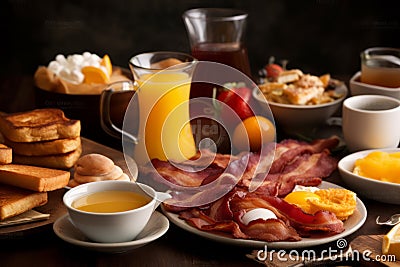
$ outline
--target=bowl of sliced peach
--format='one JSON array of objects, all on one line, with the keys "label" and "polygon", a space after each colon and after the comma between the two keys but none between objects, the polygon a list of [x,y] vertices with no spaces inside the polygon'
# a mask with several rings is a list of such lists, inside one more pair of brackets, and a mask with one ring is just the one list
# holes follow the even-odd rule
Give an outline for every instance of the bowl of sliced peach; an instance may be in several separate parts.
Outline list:
[{"label": "bowl of sliced peach", "polygon": [[359,194],[367,198],[386,203],[396,204],[400,204],[400,148],[391,149],[376,149],[360,151],[346,156],[339,161],[338,166],[339,172],[344,182],[352,189]]}]

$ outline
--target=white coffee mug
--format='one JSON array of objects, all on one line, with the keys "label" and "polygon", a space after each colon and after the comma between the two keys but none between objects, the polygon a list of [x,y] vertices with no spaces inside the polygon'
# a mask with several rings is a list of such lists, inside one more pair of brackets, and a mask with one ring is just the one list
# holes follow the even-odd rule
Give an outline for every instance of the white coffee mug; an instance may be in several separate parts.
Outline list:
[{"label": "white coffee mug", "polygon": [[[145,227],[154,211],[161,202],[172,197],[167,193],[157,192],[149,186],[142,184],[125,181],[112,180],[108,181],[102,181],[83,184],[69,190],[63,197],[63,201],[68,211],[72,224],[91,240],[96,242],[109,243],[127,242],[133,240]],[[127,211],[106,213],[92,212],[83,211],[73,206],[74,201],[88,195],[98,192],[109,191],[128,191],[149,196],[152,199],[147,204],[141,207]]]},{"label": "white coffee mug", "polygon": [[342,128],[344,137],[348,150],[352,152],[369,149],[390,148],[394,148],[398,147],[400,138],[400,101],[391,97],[376,95],[357,95],[349,98],[344,101],[342,111]]}]

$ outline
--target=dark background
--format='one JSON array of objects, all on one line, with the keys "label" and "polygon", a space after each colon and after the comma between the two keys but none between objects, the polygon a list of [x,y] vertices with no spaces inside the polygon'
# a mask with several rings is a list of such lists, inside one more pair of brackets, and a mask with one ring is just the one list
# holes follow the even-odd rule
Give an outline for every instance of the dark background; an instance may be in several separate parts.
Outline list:
[{"label": "dark background", "polygon": [[140,0],[54,1],[8,0],[0,2],[0,26],[1,36],[0,111],[11,112],[32,108],[33,103],[32,76],[39,65],[46,65],[58,54],[66,55],[88,51],[100,55],[109,54],[114,65],[127,67],[129,58],[140,52],[155,50],[171,50],[189,52],[189,44],[181,14],[187,9],[199,7],[226,7],[242,9],[249,13],[246,37],[251,67],[254,73],[265,64],[272,55],[278,60],[289,59],[289,68],[301,68],[304,72],[316,74],[330,73],[337,76],[350,78],[360,67],[359,53],[366,48],[374,46],[400,47],[400,19],[398,5],[399,1],[373,1],[319,0],[305,1],[273,0],[267,1],[241,0]]}]

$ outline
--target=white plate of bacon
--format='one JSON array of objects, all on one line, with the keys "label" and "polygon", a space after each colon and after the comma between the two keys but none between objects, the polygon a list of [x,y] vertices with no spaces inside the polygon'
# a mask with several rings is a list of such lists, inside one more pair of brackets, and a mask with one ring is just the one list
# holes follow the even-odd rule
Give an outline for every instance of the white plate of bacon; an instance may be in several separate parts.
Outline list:
[{"label": "white plate of bacon", "polygon": [[[163,204],[162,209],[170,221],[182,229],[202,237],[227,244],[252,247],[262,247],[266,245],[271,248],[288,249],[315,246],[331,242],[349,235],[359,229],[365,222],[367,215],[366,208],[360,199],[354,193],[339,186],[322,180],[330,175],[337,167],[337,160],[329,154],[329,150],[337,146],[338,140],[330,138],[317,140],[310,143],[301,142],[296,140],[284,140],[276,145],[274,159],[268,173],[263,173],[264,180],[255,191],[251,192],[247,186],[252,181],[254,172],[266,157],[253,153],[231,159],[231,163],[224,165],[225,158],[234,157],[218,154],[212,165],[200,172],[190,172],[180,171],[164,162],[152,162],[159,172],[162,171],[164,179],[175,182],[179,181],[181,186],[189,186],[189,182],[193,183],[198,179],[203,186],[204,181],[209,178],[208,173],[214,174],[218,172],[218,166],[222,166],[221,170],[231,170],[235,174],[234,166],[239,166],[245,156],[248,160],[245,167],[245,172],[229,192],[213,201],[202,205],[186,205],[177,206],[173,198]],[[321,189],[340,188],[340,192],[347,191],[351,195],[346,199],[351,199],[352,205],[351,211],[345,218],[339,217],[339,213],[331,212],[324,209],[319,209],[311,213],[307,213],[297,206],[286,201],[282,198],[289,194],[297,186],[308,186]],[[191,201],[204,198],[215,194],[218,188],[226,187],[226,183],[213,184],[209,191],[204,190],[187,198]],[[222,175],[216,175],[210,182],[223,181]],[[206,179],[200,178],[198,174],[205,175]],[[334,199],[338,199],[337,193],[334,193]],[[252,212],[256,210],[257,214]]]},{"label": "white plate of bacon", "polygon": [[[344,231],[336,234],[320,235],[315,235],[312,237],[302,237],[301,240],[295,241],[281,241],[269,242],[252,239],[235,238],[232,234],[215,231],[210,231],[200,230],[197,228],[188,224],[185,220],[180,218],[180,214],[166,211],[165,207],[162,205],[162,210],[171,222],[180,228],[184,230],[207,239],[231,245],[245,246],[254,248],[268,246],[268,248],[283,249],[296,249],[320,245],[328,243],[345,237],[351,234],[360,228],[364,223],[367,217],[367,211],[365,206],[361,200],[357,197],[357,204],[354,213],[343,223]],[[341,188],[340,186],[324,181],[318,187],[322,189],[333,188]]]}]

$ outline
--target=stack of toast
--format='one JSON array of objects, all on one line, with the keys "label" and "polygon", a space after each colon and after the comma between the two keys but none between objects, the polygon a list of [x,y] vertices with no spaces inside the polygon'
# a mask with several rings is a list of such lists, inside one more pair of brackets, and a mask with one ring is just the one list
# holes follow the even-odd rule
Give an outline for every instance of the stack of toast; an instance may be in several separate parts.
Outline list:
[{"label": "stack of toast", "polygon": [[13,152],[13,163],[45,167],[59,169],[70,169],[80,157],[82,150],[81,145],[80,132],[81,128],[80,121],[66,118],[62,110],[58,109],[37,109],[35,110],[10,114],[4,114],[0,115],[0,131],[3,137],[4,144],[11,148]]},{"label": "stack of toast", "polygon": [[71,178],[69,170],[79,158],[82,152],[80,136],[80,121],[66,118],[62,110],[56,109],[37,109],[29,111],[11,114],[0,114],[0,144],[0,164],[0,221],[20,214],[39,206],[46,204],[48,200],[47,192],[65,187]]},{"label": "stack of toast", "polygon": [[0,221],[15,216],[39,206],[46,204],[48,200],[48,196],[47,192],[61,188],[68,184],[70,177],[70,172],[68,171],[47,168],[25,165],[21,165],[10,163],[13,161],[12,156],[12,149],[4,145],[0,145]]}]

